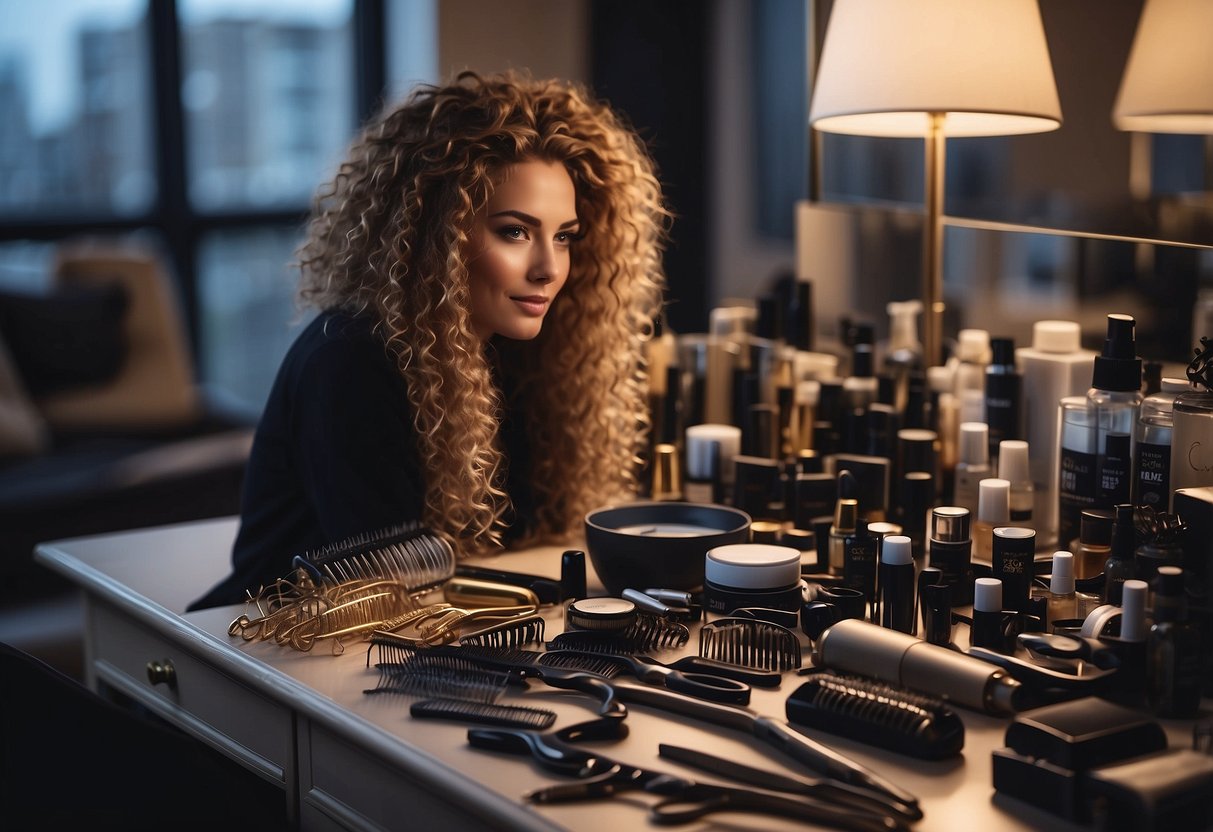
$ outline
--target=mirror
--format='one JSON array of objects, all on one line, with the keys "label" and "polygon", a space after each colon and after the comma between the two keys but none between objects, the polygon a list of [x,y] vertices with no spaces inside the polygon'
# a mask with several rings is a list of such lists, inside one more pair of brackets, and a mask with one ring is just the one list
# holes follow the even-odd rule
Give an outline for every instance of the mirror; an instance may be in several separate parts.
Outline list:
[{"label": "mirror", "polygon": [[[1044,317],[1063,317],[1100,324],[1106,311],[1129,311],[1140,317],[1139,339],[1161,360],[1185,361],[1196,338],[1191,320],[1213,278],[1213,189],[1213,136],[1125,133],[1114,127],[1111,115],[1144,0],[1102,0],[1098,3],[1039,0],[1064,119],[1060,130],[1026,136],[950,139],[947,146],[945,272],[945,296],[959,307],[953,322],[982,327],[980,305],[991,297],[1021,296]],[[815,134],[812,144],[815,195],[819,206],[850,207],[869,217],[856,227],[872,227],[872,210],[896,213],[921,209],[923,180],[922,141]],[[888,299],[914,295],[919,261],[898,255],[902,277],[894,280]],[[832,0],[818,0],[813,11],[812,40],[819,55]],[[886,219],[878,224],[902,229],[914,219]],[[869,280],[870,271],[851,274],[851,280]]]}]

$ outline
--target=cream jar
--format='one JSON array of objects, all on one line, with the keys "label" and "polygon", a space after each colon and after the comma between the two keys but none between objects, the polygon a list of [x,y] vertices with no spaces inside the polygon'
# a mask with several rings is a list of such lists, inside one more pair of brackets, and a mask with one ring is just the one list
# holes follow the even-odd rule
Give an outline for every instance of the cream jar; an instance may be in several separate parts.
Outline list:
[{"label": "cream jar", "polygon": [[751,543],[719,546],[708,551],[705,558],[704,606],[707,611],[720,615],[728,615],[738,608],[759,607],[798,612],[803,602],[802,585],[800,574],[800,552],[792,547]]}]

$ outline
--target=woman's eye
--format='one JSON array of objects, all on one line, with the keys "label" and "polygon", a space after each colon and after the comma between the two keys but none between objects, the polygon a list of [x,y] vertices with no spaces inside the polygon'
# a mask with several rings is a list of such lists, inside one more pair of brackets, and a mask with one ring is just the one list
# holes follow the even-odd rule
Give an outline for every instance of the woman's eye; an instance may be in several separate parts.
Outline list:
[{"label": "woman's eye", "polygon": [[505,238],[513,240],[520,240],[527,239],[527,230],[522,226],[513,225],[503,227],[498,229],[497,233]]},{"label": "woman's eye", "polygon": [[577,232],[565,231],[557,234],[555,239],[558,244],[565,245],[569,245],[580,239],[580,235]]}]

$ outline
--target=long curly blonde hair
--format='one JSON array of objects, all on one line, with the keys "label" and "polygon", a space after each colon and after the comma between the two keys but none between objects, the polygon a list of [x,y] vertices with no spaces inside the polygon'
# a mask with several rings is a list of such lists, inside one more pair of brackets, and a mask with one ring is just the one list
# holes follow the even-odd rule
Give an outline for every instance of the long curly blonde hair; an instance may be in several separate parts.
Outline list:
[{"label": "long curly blonde hair", "polygon": [[[465,71],[448,85],[419,87],[402,104],[388,107],[359,133],[334,180],[320,191],[300,257],[302,302],[322,308],[369,312],[407,384],[426,484],[424,523],[453,539],[464,555],[500,546],[509,508],[499,424],[506,407],[524,422],[531,455],[527,463],[535,507],[519,543],[559,540],[580,529],[584,514],[595,505],[633,496],[649,423],[644,345],[660,307],[664,282],[660,259],[670,220],[651,158],[641,140],[610,108],[575,85],[509,73],[489,78]],[[494,358],[470,326],[466,249],[474,217],[489,201],[495,177],[512,164],[531,160],[562,163],[574,183],[581,238],[572,248],[570,276],[534,340],[497,343]],[[512,397],[507,403],[493,378],[491,361],[495,359]]]}]

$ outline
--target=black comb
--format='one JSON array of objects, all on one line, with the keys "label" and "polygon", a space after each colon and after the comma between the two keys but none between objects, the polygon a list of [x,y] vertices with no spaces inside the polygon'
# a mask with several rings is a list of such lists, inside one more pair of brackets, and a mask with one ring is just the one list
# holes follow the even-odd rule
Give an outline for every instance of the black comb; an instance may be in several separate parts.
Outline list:
[{"label": "black comb", "polygon": [[686,625],[647,614],[640,614],[634,623],[621,632],[612,632],[589,630],[570,630],[556,636],[546,645],[553,650],[572,650],[619,655],[635,655],[663,649],[676,649],[685,646],[689,640],[690,634]]},{"label": "black comb", "polygon": [[431,699],[412,703],[410,713],[413,718],[437,719],[487,725],[538,730],[546,730],[555,722],[556,714],[548,710],[522,706],[475,702],[455,699]]},{"label": "black comb", "polygon": [[940,760],[959,754],[964,745],[964,725],[960,718],[942,699],[863,677],[822,670],[809,674],[808,680],[789,696],[786,705],[787,719],[794,724],[817,729],[899,753],[923,759]]},{"label": "black comb", "polygon": [[459,643],[463,646],[487,647],[508,649],[542,644],[545,636],[545,620],[540,615],[533,615],[509,620],[460,637]]},{"label": "black comb", "polygon": [[377,666],[380,672],[378,682],[374,688],[364,690],[365,694],[392,694],[432,698],[437,697],[467,700],[482,703],[494,703],[504,692],[511,679],[511,674],[451,656],[433,656],[418,654],[406,662],[380,662]]},{"label": "black comb", "polygon": [[800,668],[802,661],[800,641],[796,633],[786,627],[766,621],[750,618],[723,618],[703,625],[699,635],[699,654],[703,657],[752,669],[780,672]]}]

